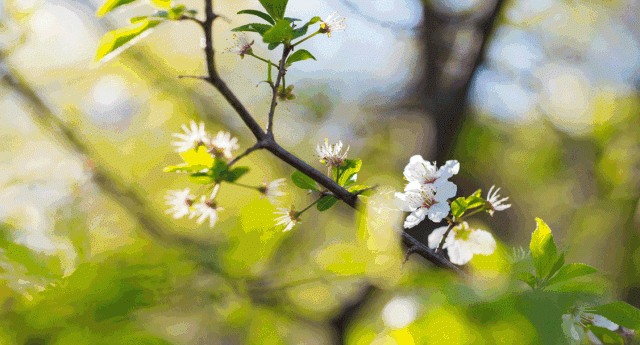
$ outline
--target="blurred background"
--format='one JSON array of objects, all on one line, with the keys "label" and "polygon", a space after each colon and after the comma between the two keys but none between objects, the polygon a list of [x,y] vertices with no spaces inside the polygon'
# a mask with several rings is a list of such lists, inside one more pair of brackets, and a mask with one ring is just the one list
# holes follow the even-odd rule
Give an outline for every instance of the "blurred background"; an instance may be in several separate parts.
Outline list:
[{"label": "blurred background", "polygon": [[[295,86],[296,100],[279,103],[274,136],[281,145],[309,163],[315,162],[314,147],[326,138],[350,145],[349,158],[362,158],[361,183],[399,191],[403,188],[402,171],[412,154],[443,163],[451,158],[461,162],[461,173],[452,179],[459,187],[459,196],[498,185],[513,207],[492,217],[478,216],[472,225],[491,231],[500,244],[494,256],[475,257],[468,270],[475,272],[471,282],[461,282],[416,257],[404,264],[398,237],[389,230],[403,220],[386,211],[366,219],[341,204],[327,213],[308,212],[292,231],[285,233],[273,223],[274,205],[239,187],[227,186],[220,190],[221,218],[213,229],[165,214],[164,196],[168,190],[195,188],[184,175],[162,173],[163,167],[181,162],[170,143],[183,122],[204,121],[209,132],[230,131],[245,149],[254,143],[251,134],[215,89],[197,80],[177,79],[177,75],[204,75],[200,28],[192,22],[167,22],[117,57],[98,63],[92,61],[102,34],[129,25],[129,18],[154,13],[151,3],[137,1],[98,19],[94,15],[102,0],[3,0],[0,4],[0,224],[0,344],[490,344],[567,343],[559,325],[569,303],[590,293],[640,306],[640,102],[640,0],[539,0],[535,1],[417,0],[290,0],[286,15],[304,20],[338,11],[346,20],[347,30],[303,43],[318,60],[298,62],[288,70],[287,83]],[[504,273],[512,247],[527,247],[537,216],[549,223],[559,247],[567,251],[567,262],[582,262],[598,268],[599,274],[563,285],[555,303],[540,305],[545,296],[533,294],[514,297],[508,293],[525,289]],[[271,90],[263,83],[265,66],[253,58],[221,53],[216,56],[221,76],[260,123],[265,125]],[[228,1],[215,1],[215,11],[228,18],[215,23],[215,48],[219,52],[232,45],[230,29],[254,21],[254,17],[234,14],[241,9],[260,9],[258,0]],[[253,169],[242,183],[253,184],[288,176],[294,171],[266,152],[257,152],[242,161]],[[282,207],[304,207],[313,200],[288,182]],[[277,62],[279,52],[267,50],[255,35],[254,53]],[[423,242],[436,225],[423,223],[410,232]],[[174,1],[201,12],[202,0]]]}]

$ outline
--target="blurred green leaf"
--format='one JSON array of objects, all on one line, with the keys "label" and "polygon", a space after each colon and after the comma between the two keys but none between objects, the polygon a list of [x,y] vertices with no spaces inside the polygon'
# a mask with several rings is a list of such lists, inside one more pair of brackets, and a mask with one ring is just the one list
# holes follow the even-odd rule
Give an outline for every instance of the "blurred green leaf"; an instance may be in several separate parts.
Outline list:
[{"label": "blurred green leaf", "polygon": [[366,189],[370,188],[370,186],[362,185],[353,185],[348,188],[348,191],[352,193],[355,193],[365,190],[367,191],[360,193],[360,195],[370,195],[372,191],[373,190],[367,190]]},{"label": "blurred green leaf", "polygon": [[152,4],[156,6],[157,7],[165,9],[170,9],[171,7],[170,5],[171,1],[169,0],[150,0]]},{"label": "blurred green leaf", "polygon": [[519,272],[516,277],[517,279],[522,281],[526,283],[533,289],[535,289],[537,282],[536,278],[533,274],[526,272]]},{"label": "blurred green leaf", "polygon": [[162,20],[155,20],[147,19],[125,28],[117,29],[108,33],[103,36],[98,45],[95,61],[98,61],[107,57],[113,57],[132,45],[144,37],[143,34],[150,32],[148,31],[162,22]]},{"label": "blurred green leaf", "polygon": [[239,167],[237,167],[230,170],[226,170],[221,173],[221,177],[224,181],[231,182],[231,183],[235,182],[241,177],[245,174],[249,172],[249,167],[243,166]]},{"label": "blurred green leaf", "polygon": [[335,205],[338,201],[338,199],[333,196],[324,196],[317,204],[317,210],[321,212],[329,209]]},{"label": "blurred green leaf", "polygon": [[295,39],[303,36],[307,33],[309,25],[315,24],[316,23],[322,19],[319,17],[313,17],[311,20],[301,27],[296,29],[294,29],[293,39]]},{"label": "blurred green leaf", "polygon": [[530,247],[531,254],[534,264],[536,270],[536,274],[539,279],[543,279],[549,272],[557,257],[557,248],[552,236],[550,228],[540,218],[536,218],[537,225],[537,229],[533,232]]},{"label": "blurred green leaf", "polygon": [[615,332],[605,328],[592,325],[590,325],[589,330],[594,333],[595,336],[602,341],[603,344],[615,344],[624,345],[625,343],[624,338],[619,334]]},{"label": "blurred green leaf", "polygon": [[34,251],[28,247],[13,242],[8,238],[8,234],[5,232],[0,230],[0,248],[4,251],[0,254],[4,254],[8,260],[19,264],[26,268],[28,275],[44,278],[60,278],[63,272],[60,263],[60,258],[54,255],[48,255]]},{"label": "blurred green leaf", "polygon": [[296,62],[308,59],[311,59],[316,60],[316,58],[310,53],[306,50],[302,49],[300,49],[291,55],[290,55],[286,62],[287,65],[290,65]]},{"label": "blurred green leaf", "polygon": [[640,330],[640,310],[632,306],[625,302],[618,301],[612,303],[593,308],[594,312],[592,313],[600,315],[621,326],[631,329]]},{"label": "blurred green leaf", "polygon": [[564,266],[565,260],[565,254],[563,251],[559,256],[546,277],[547,281],[550,278]]},{"label": "blurred green leaf", "polygon": [[344,186],[354,175],[358,173],[361,167],[362,163],[361,159],[346,159],[340,166],[334,167],[333,172],[333,176],[339,185]]},{"label": "blurred green leaf", "polygon": [[585,332],[583,327],[584,326],[580,325],[573,317],[569,319],[563,319],[562,324],[562,329],[566,337],[575,341],[580,342],[585,338]]},{"label": "blurred green leaf", "polygon": [[168,166],[163,169],[163,172],[199,172],[205,169],[209,169],[209,166],[203,165],[191,165],[188,163],[184,163],[179,165],[173,166]]},{"label": "blurred green leaf", "polygon": [[289,0],[259,0],[261,4],[270,16],[276,20],[283,19],[287,4]]},{"label": "blurred green leaf", "polygon": [[116,8],[123,5],[136,1],[137,0],[108,0],[96,11],[96,16],[100,17],[101,16],[112,11]]},{"label": "blurred green leaf", "polygon": [[574,278],[598,272],[597,269],[582,263],[572,263],[574,264],[569,264],[560,268],[557,274],[550,279],[548,281],[546,285],[549,286],[555,284]]},{"label": "blurred green leaf", "polygon": [[186,163],[193,166],[202,166],[211,167],[215,160],[213,156],[207,151],[206,147],[201,145],[196,148],[180,153],[181,156]]},{"label": "blurred green leaf", "polygon": [[264,43],[273,43],[290,42],[293,37],[293,32],[290,23],[283,19],[277,21],[276,25],[272,27],[262,35]]},{"label": "blurred green leaf", "polygon": [[303,173],[297,170],[291,175],[291,179],[294,184],[295,185],[299,188],[303,189],[304,190],[310,190],[319,191],[319,190],[315,181]]},{"label": "blurred green leaf", "polygon": [[206,173],[196,173],[192,174],[188,177],[189,181],[196,184],[200,184],[204,185],[213,183],[217,180],[208,172]]},{"label": "blurred green leaf", "polygon": [[250,23],[233,29],[230,31],[239,32],[256,32],[260,34],[262,36],[273,27],[273,26],[266,24],[254,23]]},{"label": "blurred green leaf", "polygon": [[452,202],[451,207],[451,211],[453,216],[457,218],[461,217],[466,211],[467,209],[467,203],[466,198],[462,197],[458,198]]},{"label": "blurred green leaf", "polygon": [[248,14],[260,17],[272,25],[275,25],[275,21],[271,16],[266,13],[256,10],[252,10],[248,9],[250,10],[242,10],[236,13],[239,14]]},{"label": "blurred green leaf", "polygon": [[130,19],[130,23],[133,24],[135,24],[142,21],[146,20],[149,16],[138,16]]}]

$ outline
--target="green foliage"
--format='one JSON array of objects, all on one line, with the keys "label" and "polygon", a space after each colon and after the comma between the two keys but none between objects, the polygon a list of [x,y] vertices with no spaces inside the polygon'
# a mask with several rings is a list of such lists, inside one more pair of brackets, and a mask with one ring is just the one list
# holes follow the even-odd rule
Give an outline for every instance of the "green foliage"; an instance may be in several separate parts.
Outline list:
[{"label": "green foliage", "polygon": [[287,4],[289,0],[259,0],[261,4],[267,12],[273,19],[278,20],[283,19]]},{"label": "green foliage", "polygon": [[239,14],[248,14],[260,17],[272,25],[275,25],[275,20],[270,16],[266,13],[256,10],[242,10],[236,13]]},{"label": "green foliage", "polygon": [[631,329],[640,330],[640,310],[632,306],[625,302],[617,301],[612,303],[593,308],[595,314],[600,315],[621,326]]},{"label": "green foliage", "polygon": [[318,211],[322,212],[327,210],[334,206],[338,201],[338,199],[333,196],[324,196],[318,201],[317,206],[316,205]]},{"label": "green foliage", "polygon": [[137,0],[108,0],[96,11],[96,16],[102,16],[112,11],[118,7],[124,5],[125,5],[133,2]]},{"label": "green foliage", "polygon": [[308,29],[309,26],[318,22],[321,21],[321,18],[316,16],[311,19],[311,20],[301,27],[294,29],[294,32],[293,39],[296,39],[303,36],[307,33]]},{"label": "green foliage", "polygon": [[163,20],[147,19],[138,22],[131,26],[115,30],[108,33],[103,36],[98,45],[95,61],[98,61],[104,58],[115,56],[130,46],[134,44],[143,37],[142,35],[149,30],[160,24]]},{"label": "green foliage", "polygon": [[467,198],[463,197],[460,197],[453,201],[451,205],[451,210],[452,214],[455,218],[459,218],[463,216],[466,211],[473,209],[478,207],[485,206],[486,202],[481,196],[481,190],[478,190]]},{"label": "green foliage", "polygon": [[596,337],[601,340],[603,344],[615,344],[624,345],[625,343],[624,338],[619,334],[602,327],[598,327],[591,324],[588,328],[591,332],[593,332]]},{"label": "green foliage", "polygon": [[[364,190],[367,190],[366,191],[359,193],[361,195],[369,195],[372,193],[372,189],[371,191],[370,186],[362,185],[353,185],[349,187],[348,186],[347,190],[352,193],[357,193]],[[369,189],[370,190],[368,190],[365,189]]]},{"label": "green foliage", "polygon": [[562,267],[558,270],[557,274],[547,281],[546,286],[549,286],[572,279],[578,277],[598,272],[597,269],[582,263],[573,263]]},{"label": "green foliage", "polygon": [[303,173],[297,170],[291,175],[291,179],[294,184],[295,185],[299,188],[303,189],[304,190],[308,190],[319,191],[319,189],[315,181]]},{"label": "green foliage", "polygon": [[220,178],[224,181],[232,183],[237,181],[238,179],[244,175],[249,172],[250,168],[245,166],[240,166],[242,167],[237,167],[230,170],[223,170],[220,174]]},{"label": "green foliage", "polygon": [[281,19],[276,22],[276,25],[272,27],[262,35],[264,43],[286,43],[290,42],[293,37],[293,31],[290,24],[287,20]]},{"label": "green foliage", "polygon": [[355,175],[359,172],[363,162],[359,159],[346,159],[341,165],[333,168],[333,177],[336,182],[341,186],[348,186],[356,182],[357,175]]},{"label": "green foliage", "polygon": [[552,236],[550,228],[540,219],[536,217],[537,229],[533,232],[530,244],[530,250],[536,271],[536,275],[539,277],[546,277],[555,262],[557,258],[557,248]]},{"label": "green foliage", "polygon": [[316,60],[316,58],[310,53],[306,50],[302,49],[299,49],[288,57],[288,58],[285,64],[289,66],[295,62],[310,59]]},{"label": "green foliage", "polygon": [[0,228],[0,248],[4,252],[0,253],[10,262],[23,266],[28,276],[32,276],[38,279],[58,279],[62,277],[63,273],[59,256],[55,255],[48,255],[34,251],[28,247],[15,243],[10,239],[8,231]]},{"label": "green foliage", "polygon": [[233,29],[230,31],[239,32],[256,32],[260,34],[261,36],[265,34],[268,30],[270,30],[273,26],[266,24],[254,23],[250,23]]},{"label": "green foliage", "polygon": [[153,5],[160,8],[166,9],[170,9],[171,7],[171,0],[150,0]]}]

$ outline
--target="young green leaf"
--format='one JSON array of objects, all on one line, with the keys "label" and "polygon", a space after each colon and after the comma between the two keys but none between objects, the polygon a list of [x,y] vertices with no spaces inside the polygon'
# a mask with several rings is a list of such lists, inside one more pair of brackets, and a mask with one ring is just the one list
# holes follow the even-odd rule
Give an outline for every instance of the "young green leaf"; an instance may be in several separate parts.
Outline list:
[{"label": "young green leaf", "polygon": [[256,32],[260,34],[262,36],[268,31],[272,28],[272,26],[267,24],[254,23],[250,23],[233,29],[230,31],[239,32]]},{"label": "young green leaf", "polygon": [[351,193],[356,193],[365,190],[364,192],[359,193],[359,195],[370,195],[372,191],[373,190],[366,190],[371,187],[364,185],[353,185],[348,188],[348,191]]},{"label": "young green leaf", "polygon": [[362,163],[361,159],[346,159],[339,167],[334,167],[333,172],[333,176],[339,185],[345,186],[350,179],[356,174],[358,173],[361,167]]},{"label": "young green leaf", "polygon": [[243,10],[238,12],[236,13],[238,14],[248,14],[257,16],[263,19],[272,25],[275,25],[275,20],[270,16],[268,14],[261,11],[253,10]]},{"label": "young green leaf", "polygon": [[307,50],[301,49],[300,49],[291,55],[290,55],[286,62],[287,65],[289,66],[295,62],[304,60],[309,59],[317,60],[316,59],[311,53],[310,54]]},{"label": "young green leaf", "polygon": [[537,284],[537,280],[536,277],[532,274],[527,272],[521,272],[517,274],[516,278],[524,282],[528,285],[534,290]]},{"label": "young green leaf", "polygon": [[615,344],[624,345],[625,343],[624,338],[619,334],[615,332],[605,328],[592,325],[590,325],[589,330],[604,344]]},{"label": "young green leaf", "polygon": [[241,166],[242,167],[237,167],[230,170],[225,170],[221,172],[220,176],[222,180],[233,183],[237,181],[238,179],[250,171],[249,167]]},{"label": "young green leaf", "polygon": [[273,43],[290,42],[293,37],[293,32],[289,22],[283,19],[277,21],[276,25],[272,27],[262,35],[264,43]]},{"label": "young green leaf", "polygon": [[594,308],[594,314],[600,315],[621,326],[631,329],[640,330],[640,310],[622,301],[618,301],[612,303]]},{"label": "young green leaf", "polygon": [[557,248],[550,229],[545,222],[536,217],[537,229],[533,232],[530,244],[530,249],[536,272],[537,277],[541,279],[547,275],[555,262],[557,257]]},{"label": "young green leaf", "polygon": [[317,204],[317,210],[321,212],[329,209],[335,205],[337,203],[338,199],[333,196],[324,196]]},{"label": "young green leaf", "polygon": [[205,173],[195,173],[191,174],[188,178],[190,182],[197,184],[202,184],[204,185],[214,183],[216,180],[214,176],[209,172]]},{"label": "young green leaf", "polygon": [[461,217],[466,211],[467,209],[467,203],[466,198],[462,197],[458,198],[452,202],[451,207],[451,211],[453,216],[457,218]]},{"label": "young green leaf", "polygon": [[294,30],[293,39],[295,39],[303,36],[307,33],[309,25],[315,24],[316,23],[320,21],[322,19],[319,17],[313,17],[311,20],[301,27]]},{"label": "young green leaf", "polygon": [[291,175],[291,179],[294,184],[295,185],[299,188],[303,189],[304,190],[310,190],[319,191],[319,189],[318,189],[315,181],[303,173],[297,170]]},{"label": "young green leaf", "polygon": [[147,19],[150,16],[138,16],[130,19],[130,23],[133,24],[135,24]]},{"label": "young green leaf", "polygon": [[466,198],[467,206],[467,210],[483,206],[485,204],[485,200],[482,197],[474,195],[470,195],[470,196]]},{"label": "young green leaf", "polygon": [[283,19],[288,0],[259,0],[261,4],[267,12],[272,18],[276,20]]},{"label": "young green leaf", "polygon": [[163,22],[162,20],[156,20],[148,19],[137,23],[129,27],[119,29],[109,32],[103,36],[98,45],[98,49],[95,57],[95,61],[112,58],[141,39],[150,32],[149,30]]},{"label": "young green leaf", "polygon": [[281,43],[282,42],[278,42],[276,43],[271,43],[268,45],[268,49],[271,50],[273,50],[278,47]]},{"label": "young green leaf", "polygon": [[137,0],[107,0],[97,11],[95,15],[99,17],[112,11],[116,8],[123,5],[128,4]]},{"label": "young green leaf", "polygon": [[188,163],[185,163],[174,166],[168,166],[163,169],[163,172],[198,172],[209,168],[209,166],[205,165],[191,165]]},{"label": "young green leaf", "polygon": [[574,263],[561,267],[556,275],[549,279],[546,285],[549,286],[555,284],[578,277],[598,272],[596,271],[598,270],[594,268],[585,264],[578,263]]},{"label": "young green leaf", "polygon": [[564,266],[565,260],[565,255],[563,251],[558,257],[556,261],[550,270],[545,279],[549,279],[550,278]]},{"label": "young green leaf", "polygon": [[207,167],[211,167],[214,163],[215,159],[211,155],[204,146],[198,146],[197,148],[186,151],[179,154],[187,164],[192,165],[203,165]]},{"label": "young green leaf", "polygon": [[151,3],[156,7],[162,8],[165,9],[170,9],[171,7],[170,5],[171,1],[169,0],[151,0]]},{"label": "young green leaf", "polygon": [[301,19],[294,18],[288,17],[286,17],[282,18],[288,21],[292,24],[297,21],[301,21]]}]

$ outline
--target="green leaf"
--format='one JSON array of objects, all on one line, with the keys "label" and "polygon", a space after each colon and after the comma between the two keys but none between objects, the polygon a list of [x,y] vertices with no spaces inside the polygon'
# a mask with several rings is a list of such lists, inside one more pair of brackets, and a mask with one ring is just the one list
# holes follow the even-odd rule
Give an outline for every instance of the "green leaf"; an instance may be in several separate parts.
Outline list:
[{"label": "green leaf", "polygon": [[171,8],[170,3],[172,1],[168,0],[151,0],[152,4],[156,6],[154,7],[157,7],[165,9],[169,9]]},{"label": "green leaf", "polygon": [[163,172],[199,172],[205,169],[209,169],[209,166],[203,165],[191,165],[187,163],[184,163],[179,165],[173,166],[168,166],[163,169]]},{"label": "green leaf", "polygon": [[268,45],[268,49],[271,50],[273,50],[278,47],[281,43],[282,42],[278,42],[276,43],[271,43]]},{"label": "green leaf", "polygon": [[261,11],[255,10],[243,10],[236,13],[239,14],[248,14],[257,16],[263,19],[272,25],[275,25],[275,20],[269,15],[268,14]]},{"label": "green leaf", "polygon": [[293,37],[293,31],[288,21],[281,19],[272,27],[262,35],[264,43],[273,43],[290,42]]},{"label": "green leaf", "polygon": [[340,166],[334,167],[333,172],[333,176],[334,178],[340,186],[345,186],[348,181],[356,174],[358,173],[361,167],[362,163],[361,159],[346,159]]},{"label": "green leaf", "polygon": [[575,263],[573,264],[569,264],[560,268],[557,274],[550,279],[548,281],[546,285],[549,286],[555,284],[578,277],[598,272],[597,269],[585,264],[579,263]]},{"label": "green leaf", "polygon": [[306,50],[302,49],[301,49],[290,55],[286,62],[287,65],[291,65],[295,62],[310,59],[316,60],[316,59],[311,53]]},{"label": "green leaf", "polygon": [[144,37],[143,33],[161,23],[163,20],[155,20],[147,19],[128,27],[119,29],[109,32],[103,36],[98,45],[98,49],[95,58],[95,62],[105,58],[108,59],[115,56]]},{"label": "green leaf", "polygon": [[[363,190],[370,188],[370,186],[362,185],[354,185],[350,187],[349,186],[348,191],[352,193],[356,193]],[[359,194],[360,195],[370,195],[372,191],[373,190],[368,190],[366,191]]]},{"label": "green leaf", "polygon": [[484,198],[474,195],[472,195],[466,198],[467,207],[467,210],[479,207],[484,206],[485,202]]},{"label": "green leaf", "polygon": [[310,190],[319,191],[315,181],[303,173],[297,170],[291,175],[291,179],[294,184],[295,185],[299,188],[303,189],[304,190]]},{"label": "green leaf", "polygon": [[135,24],[147,19],[150,16],[137,16],[139,17],[134,17],[130,19],[130,23],[133,24]]},{"label": "green leaf", "polygon": [[259,0],[261,4],[267,12],[273,18],[277,20],[283,19],[288,0]]},{"label": "green leaf", "polygon": [[303,36],[307,33],[309,25],[311,25],[321,21],[321,17],[313,17],[311,20],[301,27],[294,30],[293,39],[295,39]]},{"label": "green leaf", "polygon": [[335,205],[337,203],[338,199],[333,196],[324,196],[317,204],[317,210],[321,212],[329,209]]},{"label": "green leaf", "polygon": [[625,302],[619,301],[594,308],[594,314],[600,315],[621,326],[636,330],[640,330],[640,310],[632,306]]},{"label": "green leaf", "polygon": [[258,33],[262,36],[273,27],[273,26],[266,24],[254,23],[250,23],[233,29],[230,31],[239,32],[256,32]]},{"label": "green leaf", "polygon": [[549,279],[550,278],[564,266],[565,260],[565,254],[563,251],[558,257],[556,261],[550,270],[548,274],[545,279]]},{"label": "green leaf", "polygon": [[282,18],[288,21],[292,24],[297,21],[301,21],[301,19],[294,18],[288,17],[286,17]]},{"label": "green leaf", "polygon": [[462,197],[458,198],[452,202],[451,207],[451,211],[453,216],[457,218],[461,217],[466,211],[467,209],[467,203],[466,198]]},{"label": "green leaf", "polygon": [[112,11],[116,8],[123,5],[136,1],[137,0],[108,0],[96,11],[96,16],[100,17],[101,16]]},{"label": "green leaf", "polygon": [[195,173],[190,175],[189,177],[189,181],[196,184],[202,184],[204,185],[214,183],[216,180],[209,171],[208,173]]},{"label": "green leaf", "polygon": [[592,325],[590,325],[589,330],[593,332],[596,337],[601,340],[603,344],[616,344],[623,345],[625,344],[624,339],[621,335],[615,332],[605,328]]},{"label": "green leaf", "polygon": [[231,182],[231,183],[235,182],[241,177],[245,174],[249,172],[249,167],[241,166],[230,170],[226,170],[221,173],[221,177],[224,181]]},{"label": "green leaf", "polygon": [[532,274],[527,272],[521,272],[517,274],[516,278],[526,283],[533,289],[535,289],[536,284],[537,286],[537,281],[536,277]]},{"label": "green leaf", "polygon": [[530,249],[536,272],[537,277],[540,279],[544,278],[549,272],[557,257],[557,248],[550,229],[545,222],[536,217],[537,229],[533,232],[530,244]]},{"label": "green leaf", "polygon": [[[28,274],[34,276],[52,278],[59,278],[62,274],[59,259],[55,259],[51,256],[39,253],[32,250],[28,247],[14,243],[11,240],[7,239],[7,233],[1,230],[0,231],[0,247],[5,252],[1,253],[8,259],[25,267]],[[57,261],[58,267],[55,267]]]},{"label": "green leaf", "polygon": [[208,152],[205,146],[200,145],[196,148],[180,153],[181,156],[186,163],[190,165],[203,165],[207,167],[211,167],[215,161],[214,157]]}]

